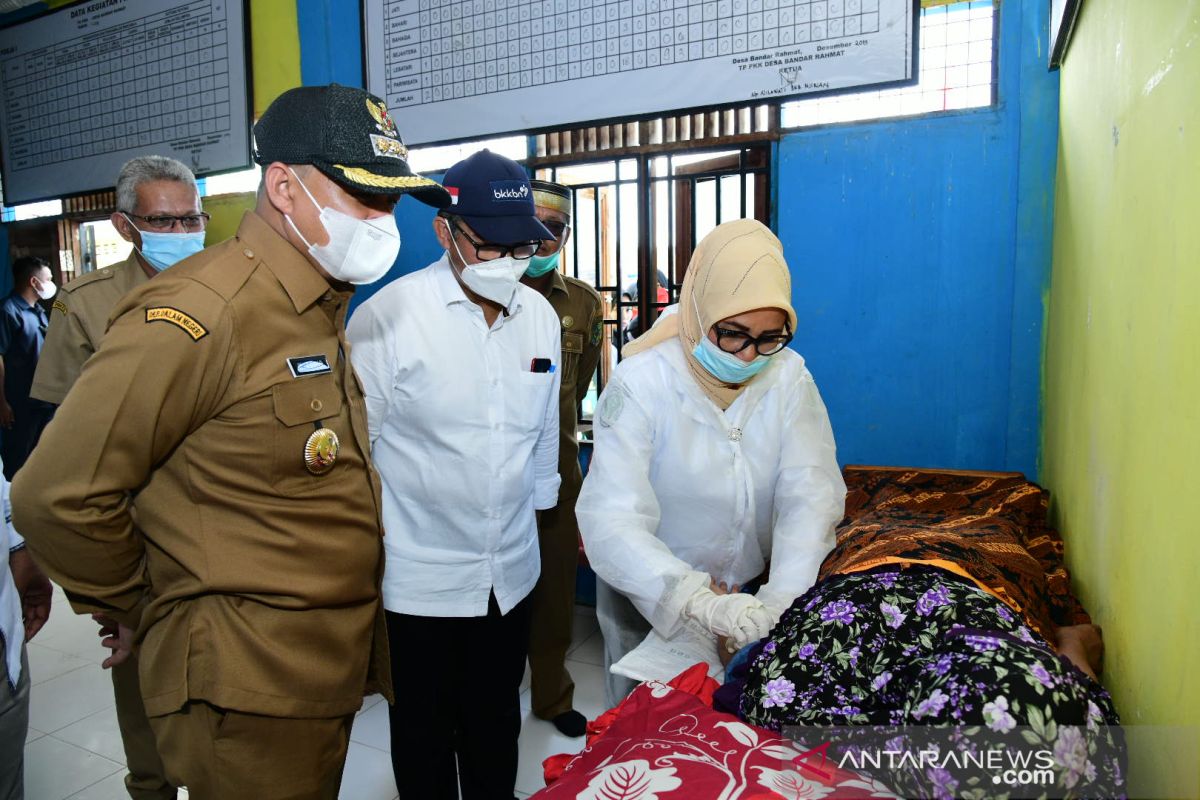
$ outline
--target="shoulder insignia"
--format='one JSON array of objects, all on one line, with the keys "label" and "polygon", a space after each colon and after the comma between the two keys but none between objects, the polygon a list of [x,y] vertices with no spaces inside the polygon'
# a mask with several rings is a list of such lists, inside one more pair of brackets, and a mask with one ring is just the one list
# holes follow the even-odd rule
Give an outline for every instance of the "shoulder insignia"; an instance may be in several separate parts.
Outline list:
[{"label": "shoulder insignia", "polygon": [[208,330],[187,314],[177,309],[169,307],[155,307],[146,309],[146,323],[158,321],[170,323],[182,329],[196,342],[208,334]]},{"label": "shoulder insignia", "polygon": [[68,309],[66,305],[61,300],[55,299],[52,305],[52,311],[57,310],[64,314],[64,315],[68,314]]},{"label": "shoulder insignia", "polygon": [[603,393],[599,405],[597,416],[599,423],[604,427],[610,427],[618,421],[624,409],[626,397],[624,388],[621,384],[610,383]]},{"label": "shoulder insignia", "polygon": [[601,341],[603,329],[603,321],[601,317],[596,317],[593,322],[591,333],[590,342],[592,346],[597,346]]}]

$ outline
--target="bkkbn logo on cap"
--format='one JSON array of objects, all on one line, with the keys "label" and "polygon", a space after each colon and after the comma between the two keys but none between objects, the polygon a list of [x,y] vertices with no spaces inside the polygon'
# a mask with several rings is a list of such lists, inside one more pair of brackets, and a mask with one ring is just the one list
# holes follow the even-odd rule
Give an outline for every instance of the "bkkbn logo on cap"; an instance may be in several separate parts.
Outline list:
[{"label": "bkkbn logo on cap", "polygon": [[523,201],[527,200],[530,194],[530,189],[528,184],[522,181],[516,180],[510,180],[508,181],[492,181],[490,184],[492,190],[493,198],[500,201]]}]

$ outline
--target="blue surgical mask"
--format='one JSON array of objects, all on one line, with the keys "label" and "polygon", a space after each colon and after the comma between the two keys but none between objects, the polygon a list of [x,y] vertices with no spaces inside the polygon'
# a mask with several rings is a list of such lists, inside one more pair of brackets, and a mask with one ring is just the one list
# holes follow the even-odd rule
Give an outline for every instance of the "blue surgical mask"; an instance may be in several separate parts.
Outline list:
[{"label": "blue surgical mask", "polygon": [[[181,260],[197,253],[204,249],[205,232],[181,233],[157,233],[137,229],[143,242],[139,251],[142,256],[155,270],[160,272],[172,266]],[[130,226],[134,225],[130,219]]]},{"label": "blue surgical mask", "polygon": [[529,261],[529,265],[526,269],[524,274],[528,277],[533,278],[537,278],[542,276],[553,270],[557,269],[561,251],[549,256],[533,256]]},{"label": "blue surgical mask", "polygon": [[723,351],[706,336],[703,336],[692,351],[693,356],[709,373],[722,382],[730,384],[744,384],[761,371],[770,360],[769,356],[757,355],[751,362],[745,362],[736,355]]}]

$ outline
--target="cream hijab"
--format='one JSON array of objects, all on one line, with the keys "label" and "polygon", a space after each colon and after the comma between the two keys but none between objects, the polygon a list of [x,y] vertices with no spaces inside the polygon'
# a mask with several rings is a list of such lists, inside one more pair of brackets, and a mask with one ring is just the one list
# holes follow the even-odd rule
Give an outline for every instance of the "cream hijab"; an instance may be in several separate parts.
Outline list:
[{"label": "cream hijab", "polygon": [[762,308],[778,308],[787,314],[791,330],[796,330],[797,318],[791,303],[791,282],[781,243],[768,228],[756,220],[742,219],[721,224],[703,238],[693,253],[681,288],[678,313],[659,319],[651,329],[624,347],[623,356],[630,356],[676,336],[680,339],[690,372],[706,395],[722,410],[727,409],[746,385],[727,384],[712,376],[692,355],[693,349],[714,323],[732,316]]}]

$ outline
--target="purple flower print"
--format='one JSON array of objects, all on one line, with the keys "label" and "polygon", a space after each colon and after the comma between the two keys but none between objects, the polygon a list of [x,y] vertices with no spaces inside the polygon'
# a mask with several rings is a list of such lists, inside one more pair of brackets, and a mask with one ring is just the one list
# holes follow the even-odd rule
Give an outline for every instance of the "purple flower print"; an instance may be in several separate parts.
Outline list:
[{"label": "purple flower print", "polygon": [[791,703],[796,698],[795,686],[790,680],[780,677],[767,682],[765,686],[765,695],[761,703],[764,708],[783,707]]},{"label": "purple flower print", "polygon": [[850,663],[852,666],[857,667],[860,654],[860,649],[857,645],[850,650],[848,654]]},{"label": "purple flower print", "polygon": [[776,650],[776,643],[773,641],[769,641],[763,648],[762,653],[769,656],[774,654]]},{"label": "purple flower print", "polygon": [[926,664],[925,670],[933,673],[939,676],[944,676],[950,671],[952,664],[950,656],[943,654],[934,662]]},{"label": "purple flower print", "polygon": [[1069,789],[1074,787],[1085,774],[1089,765],[1088,758],[1087,744],[1079,728],[1074,726],[1061,726],[1053,750],[1055,762],[1066,771],[1061,778],[1065,787]]},{"label": "purple flower print", "polygon": [[934,797],[938,800],[953,800],[958,784],[949,771],[943,768],[931,767],[926,770],[926,775],[930,782]]},{"label": "purple flower print", "polygon": [[918,601],[917,606],[917,613],[921,616],[929,616],[936,608],[950,604],[949,590],[944,586],[940,585],[932,589],[926,591]]},{"label": "purple flower print", "polygon": [[796,653],[799,660],[806,660],[811,656],[812,656],[816,649],[814,645],[810,643],[803,644]]},{"label": "purple flower print", "polygon": [[844,600],[839,600],[828,604],[820,610],[822,621],[829,622],[835,621],[845,624],[849,624],[853,622],[857,607],[853,602]]},{"label": "purple flower print", "polygon": [[1048,672],[1042,663],[1035,663],[1029,671],[1045,688],[1053,688],[1055,684],[1053,677]]},{"label": "purple flower print", "polygon": [[893,588],[899,576],[898,571],[890,571],[877,574],[876,579],[877,584],[881,587],[889,590]]},{"label": "purple flower print", "polygon": [[874,679],[872,682],[871,687],[873,691],[880,691],[891,680],[892,675],[889,671],[885,671]]},{"label": "purple flower print", "polygon": [[967,644],[972,647],[975,651],[980,653],[994,651],[999,647],[1000,641],[994,637],[973,635],[968,635],[963,638]]},{"label": "purple flower print", "polygon": [[1016,721],[1009,712],[1009,706],[1006,697],[999,696],[993,701],[985,704],[982,711],[983,717],[987,727],[994,731],[1005,733],[1013,729],[1016,725]]},{"label": "purple flower print", "polygon": [[899,608],[894,604],[884,602],[880,602],[880,610],[883,615],[886,624],[893,629],[898,629],[905,620],[907,615],[901,612]]},{"label": "purple flower print", "polygon": [[919,703],[912,715],[914,719],[920,719],[926,717],[938,716],[945,706],[949,699],[940,689],[935,689],[933,693],[927,698]]},{"label": "purple flower print", "polygon": [[1009,610],[1006,606],[1000,605],[997,609],[997,614],[1003,621],[1011,623],[1014,618]]}]

